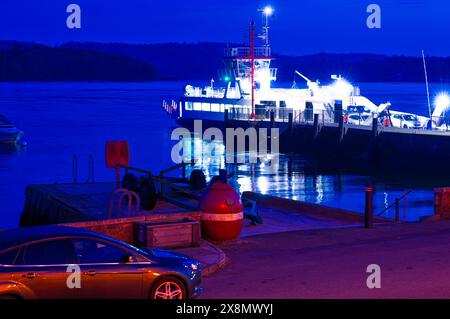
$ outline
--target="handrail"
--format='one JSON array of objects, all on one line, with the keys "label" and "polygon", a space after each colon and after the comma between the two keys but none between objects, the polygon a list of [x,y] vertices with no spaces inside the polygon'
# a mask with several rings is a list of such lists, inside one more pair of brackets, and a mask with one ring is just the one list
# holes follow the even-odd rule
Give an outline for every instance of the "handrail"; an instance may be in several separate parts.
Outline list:
[{"label": "handrail", "polygon": [[[390,209],[395,206],[398,205],[400,200],[406,199],[407,196],[413,192],[413,190],[409,189],[411,190],[406,191],[400,198],[396,198],[395,201],[386,208],[381,212],[378,214],[377,215],[378,217],[382,215]],[[396,212],[396,221],[398,221],[398,215],[397,217],[398,212]]]},{"label": "handrail", "polygon": [[120,217],[122,204],[124,198],[127,197],[128,201],[127,211],[128,213],[128,217],[131,217],[132,209],[133,197],[136,202],[136,207],[135,212],[137,217],[138,216],[140,212],[140,199],[139,195],[132,191],[127,190],[127,189],[120,188],[113,191],[113,192],[111,196],[109,206],[108,219],[111,219],[113,216],[114,204],[114,200],[117,194],[121,194],[120,195],[117,206],[116,205],[115,215],[116,217]]},{"label": "handrail", "polygon": [[94,162],[92,153],[89,153],[88,164],[88,174],[87,183],[94,183]]},{"label": "handrail", "polygon": [[78,158],[76,153],[73,153],[72,162],[72,178],[74,183],[77,184],[78,180]]}]

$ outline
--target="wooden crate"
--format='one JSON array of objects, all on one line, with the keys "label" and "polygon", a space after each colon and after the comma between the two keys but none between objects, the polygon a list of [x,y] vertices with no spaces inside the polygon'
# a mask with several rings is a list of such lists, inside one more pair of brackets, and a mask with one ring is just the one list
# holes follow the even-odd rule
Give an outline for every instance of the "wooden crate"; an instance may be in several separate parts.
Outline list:
[{"label": "wooden crate", "polygon": [[198,246],[201,236],[201,231],[200,222],[194,219],[184,218],[185,219],[158,221],[154,221],[137,223],[135,224],[136,244],[141,247],[158,248],[176,248]]}]

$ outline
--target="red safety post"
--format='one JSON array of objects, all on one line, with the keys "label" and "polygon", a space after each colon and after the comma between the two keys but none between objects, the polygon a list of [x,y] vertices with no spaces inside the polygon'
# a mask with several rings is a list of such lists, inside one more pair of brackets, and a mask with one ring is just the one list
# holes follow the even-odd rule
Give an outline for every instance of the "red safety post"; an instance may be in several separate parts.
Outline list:
[{"label": "red safety post", "polygon": [[365,228],[369,229],[373,228],[373,198],[374,188],[371,186],[367,186],[365,189]]},{"label": "red safety post", "polygon": [[105,149],[105,154],[106,166],[109,168],[115,168],[116,172],[116,187],[120,189],[120,167],[117,165],[129,165],[130,159],[130,150],[128,142],[124,141],[107,141]]}]

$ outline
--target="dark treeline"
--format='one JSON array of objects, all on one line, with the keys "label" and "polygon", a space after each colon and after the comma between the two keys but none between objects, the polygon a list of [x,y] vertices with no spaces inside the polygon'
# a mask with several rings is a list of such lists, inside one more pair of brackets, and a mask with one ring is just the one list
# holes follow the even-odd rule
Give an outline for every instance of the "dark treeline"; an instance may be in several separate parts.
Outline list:
[{"label": "dark treeline", "polygon": [[[157,79],[192,79],[207,80],[217,77],[217,70],[223,67],[222,56],[226,44],[218,43],[181,44],[177,43],[154,44],[86,43],[70,42],[57,47],[51,47],[29,43],[7,42],[0,42],[0,81],[80,81],[87,80],[110,81],[145,81]],[[273,66],[279,68],[278,75],[279,81],[291,81],[295,79],[294,71],[298,70],[312,80],[328,81],[331,74],[340,74],[355,82],[424,82],[424,73],[422,59],[419,52],[417,57],[373,55],[372,54],[321,54],[294,57],[274,54]],[[450,57],[427,57],[429,80],[435,82],[443,82],[450,81]]]},{"label": "dark treeline", "polygon": [[[422,57],[392,56],[375,55],[367,54],[318,54],[307,56],[295,57],[279,56],[275,63],[279,69],[279,77],[287,80],[292,79],[295,69],[308,76],[311,80],[328,80],[331,74],[339,74],[356,82],[425,82],[424,68]],[[429,80],[432,82],[446,82],[450,80],[450,58],[438,57],[426,57]]]},{"label": "dark treeline", "polygon": [[60,47],[56,48],[40,45],[13,43],[6,45],[4,42],[0,47],[0,81],[147,81],[157,79],[156,72],[152,66],[141,61],[128,57],[82,49]]}]

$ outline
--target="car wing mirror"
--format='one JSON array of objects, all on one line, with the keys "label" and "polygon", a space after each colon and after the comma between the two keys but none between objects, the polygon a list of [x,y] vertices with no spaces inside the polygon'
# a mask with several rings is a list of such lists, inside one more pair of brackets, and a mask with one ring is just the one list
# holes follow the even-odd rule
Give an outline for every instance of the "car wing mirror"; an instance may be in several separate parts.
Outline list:
[{"label": "car wing mirror", "polygon": [[135,257],[132,255],[125,255],[121,258],[121,262],[128,263],[134,263],[135,261]]}]

